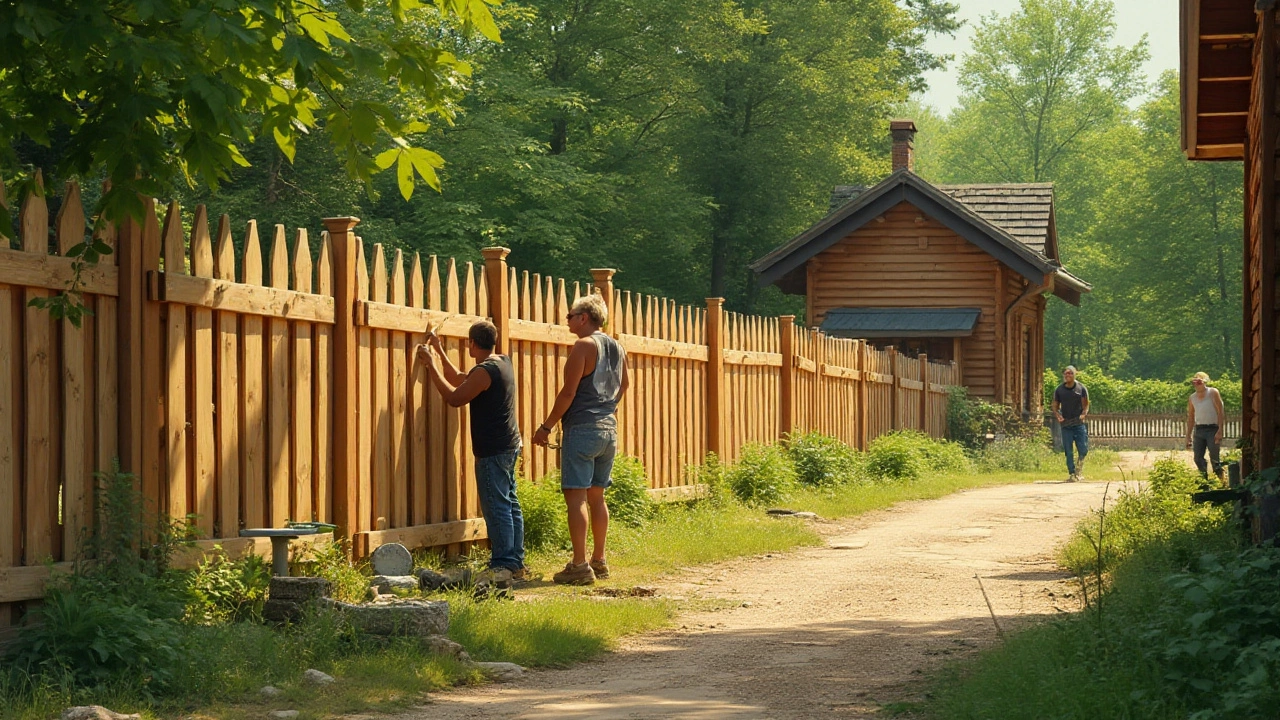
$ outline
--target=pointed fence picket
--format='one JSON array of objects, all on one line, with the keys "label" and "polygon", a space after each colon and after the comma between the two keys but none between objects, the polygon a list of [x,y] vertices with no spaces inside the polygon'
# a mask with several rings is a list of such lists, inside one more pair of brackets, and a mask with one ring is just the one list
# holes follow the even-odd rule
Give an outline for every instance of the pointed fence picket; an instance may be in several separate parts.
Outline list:
[{"label": "pointed fence picket", "polygon": [[188,522],[201,540],[177,561],[187,564],[217,543],[230,553],[265,552],[266,541],[237,538],[239,530],[306,520],[335,522],[358,556],[388,541],[461,553],[486,536],[478,499],[467,409],[448,407],[417,357],[429,326],[437,325],[446,355],[462,374],[472,367],[467,333],[476,321],[491,320],[516,370],[518,419],[524,442],[521,474],[538,481],[559,468],[558,449],[533,446],[533,433],[552,411],[575,338],[565,319],[575,299],[599,292],[610,312],[605,329],[627,352],[629,387],[618,409],[619,453],[640,458],[657,496],[681,497],[691,492],[689,470],[712,452],[732,463],[749,443],[772,443],[789,432],[821,431],[859,448],[891,428],[913,428],[943,434],[948,387],[957,383],[956,367],[908,358],[797,326],[792,319],[726,313],[719,299],[695,306],[614,287],[612,270],[593,270],[590,281],[555,278],[508,267],[506,249],[486,248],[484,265],[366,245],[353,231],[355,219],[332,218],[320,234],[220,217],[214,226],[204,205],[187,214],[174,202],[163,209],[163,222],[148,199],[142,219],[98,227],[91,236],[117,249],[80,278],[87,315],[79,328],[29,304],[65,289],[74,272],[67,253],[89,237],[78,185],[68,183],[51,220],[46,196],[32,192],[20,205],[17,240],[0,243],[0,629],[19,620],[23,606],[42,597],[44,582],[74,559],[77,540],[92,522],[93,472],[109,470],[116,457],[135,475],[149,505]]}]

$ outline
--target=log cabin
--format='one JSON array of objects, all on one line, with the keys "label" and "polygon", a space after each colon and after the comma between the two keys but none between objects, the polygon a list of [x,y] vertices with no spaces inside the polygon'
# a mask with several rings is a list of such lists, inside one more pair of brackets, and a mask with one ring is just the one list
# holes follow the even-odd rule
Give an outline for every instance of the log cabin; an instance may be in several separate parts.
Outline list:
[{"label": "log cabin", "polygon": [[933,361],[953,361],[959,366],[962,382],[975,396],[1010,406],[1029,418],[1042,414],[1041,386],[1044,363],[1044,314],[1050,293],[1076,306],[1091,286],[1062,267],[1059,259],[1052,183],[1016,184],[934,185],[914,174],[914,123],[908,119],[891,121],[893,172],[875,187],[836,186],[828,216],[751,265],[761,285],[775,284],[784,292],[806,297],[806,324],[834,336],[863,339],[878,348],[891,347],[910,356],[926,355]]},{"label": "log cabin", "polygon": [[[1277,220],[1278,201],[1277,164],[1280,160],[1280,107],[1276,85],[1280,71],[1280,33],[1277,0],[1180,0],[1180,15],[1182,148],[1187,158],[1194,161],[1243,161],[1243,325],[1242,386],[1241,473],[1276,467],[1280,448],[1280,384],[1277,377],[1280,348],[1280,324],[1277,317],[1277,255],[1280,250],[1280,224]],[[1261,496],[1253,527],[1255,541],[1268,539],[1280,532],[1280,498],[1274,494]]]}]

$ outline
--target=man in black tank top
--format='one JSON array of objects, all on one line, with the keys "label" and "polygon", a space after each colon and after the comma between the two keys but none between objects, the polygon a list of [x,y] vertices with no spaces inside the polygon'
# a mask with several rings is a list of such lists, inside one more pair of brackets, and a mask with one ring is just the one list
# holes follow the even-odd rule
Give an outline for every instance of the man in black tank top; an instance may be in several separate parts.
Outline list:
[{"label": "man in black tank top", "polygon": [[418,360],[426,363],[430,379],[450,406],[457,407],[470,404],[470,424],[473,452],[476,458],[477,486],[491,546],[491,560],[486,579],[500,587],[508,587],[513,581],[524,578],[523,516],[516,492],[515,471],[521,447],[516,411],[516,390],[512,363],[509,357],[495,353],[497,330],[491,322],[481,321],[474,324],[469,330],[469,355],[478,363],[465,375],[449,359],[438,336],[431,332],[428,345],[419,345],[416,351]]}]

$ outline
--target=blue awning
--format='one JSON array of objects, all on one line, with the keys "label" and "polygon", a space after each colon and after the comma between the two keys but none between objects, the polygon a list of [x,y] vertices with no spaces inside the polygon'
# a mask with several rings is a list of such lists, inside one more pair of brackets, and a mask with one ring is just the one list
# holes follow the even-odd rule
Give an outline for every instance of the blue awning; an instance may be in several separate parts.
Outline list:
[{"label": "blue awning", "polygon": [[980,308],[837,308],[827,312],[820,329],[830,336],[863,339],[930,337],[965,337],[971,335],[981,312]]}]

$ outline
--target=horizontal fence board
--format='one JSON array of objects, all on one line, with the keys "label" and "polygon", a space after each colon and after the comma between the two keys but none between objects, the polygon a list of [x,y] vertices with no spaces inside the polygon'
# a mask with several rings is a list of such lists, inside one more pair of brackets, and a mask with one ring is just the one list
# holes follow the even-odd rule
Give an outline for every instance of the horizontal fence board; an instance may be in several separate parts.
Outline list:
[{"label": "horizontal fence board", "polygon": [[[0,283],[55,291],[66,290],[74,277],[73,258],[45,255],[30,252],[0,248]],[[80,290],[85,294],[118,296],[118,268],[104,261],[99,264],[82,272],[80,279]]]},{"label": "horizontal fence board", "polygon": [[781,367],[783,358],[779,354],[757,351],[735,350],[724,350],[724,361],[726,365]]},{"label": "horizontal fence board", "polygon": [[485,521],[481,518],[472,518],[396,529],[368,531],[356,533],[353,540],[353,549],[358,557],[366,557],[378,547],[392,543],[398,543],[410,547],[431,547],[478,540],[487,537]]},{"label": "horizontal fence board", "polygon": [[709,353],[705,346],[681,342],[649,338],[633,335],[618,335],[618,341],[628,354],[639,354],[659,357],[672,358],[705,362]]},{"label": "horizontal fence board", "polygon": [[157,301],[182,304],[229,312],[262,316],[283,320],[297,320],[332,324],[335,320],[333,298],[270,287],[256,287],[218,279],[154,271],[149,273],[150,299]]},{"label": "horizontal fence board", "polygon": [[358,326],[374,329],[414,333],[424,333],[429,325],[440,324],[436,331],[441,337],[467,338],[471,325],[486,318],[412,307],[400,306],[382,302],[366,301],[357,301],[356,322]]}]

